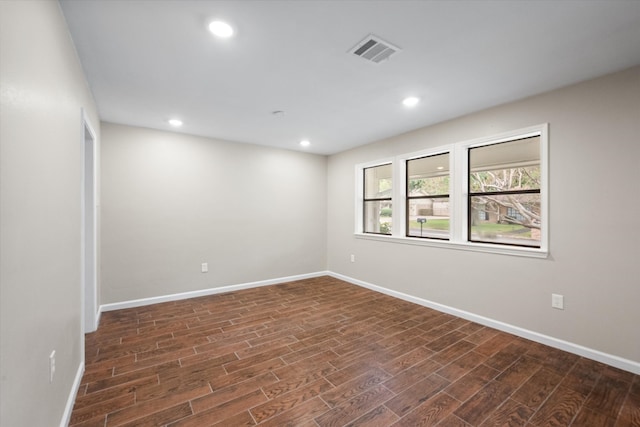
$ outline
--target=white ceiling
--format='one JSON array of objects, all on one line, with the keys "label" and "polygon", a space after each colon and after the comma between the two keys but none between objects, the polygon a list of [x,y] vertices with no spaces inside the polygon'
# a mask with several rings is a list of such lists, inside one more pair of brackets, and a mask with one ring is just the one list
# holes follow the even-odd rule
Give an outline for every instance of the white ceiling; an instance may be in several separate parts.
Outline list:
[{"label": "white ceiling", "polygon": [[[328,155],[465,114],[640,64],[640,1],[591,1],[587,0],[525,1],[403,1],[314,1],[96,0],[61,0],[61,4],[103,121],[169,130],[168,119],[177,116],[185,122],[178,132]],[[370,33],[403,49],[385,62],[376,65],[347,52]],[[227,40],[216,39],[206,28],[211,19],[223,19],[235,26],[236,36]],[[411,110],[400,103],[409,94],[421,97],[421,104]],[[309,139],[313,145],[305,149],[298,146],[300,139]],[[283,117],[271,114],[275,110],[285,110]]]}]

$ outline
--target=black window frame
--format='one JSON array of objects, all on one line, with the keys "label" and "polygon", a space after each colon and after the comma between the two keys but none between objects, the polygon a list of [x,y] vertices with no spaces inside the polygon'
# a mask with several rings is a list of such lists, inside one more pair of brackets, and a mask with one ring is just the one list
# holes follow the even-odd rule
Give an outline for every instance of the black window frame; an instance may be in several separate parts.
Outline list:
[{"label": "black window frame", "polygon": [[[387,201],[393,203],[393,191],[390,192],[391,196],[383,198],[367,198],[367,186],[366,171],[369,169],[373,169],[378,167],[389,166],[393,169],[393,164],[394,163],[390,162],[362,168],[362,177],[363,181],[362,190],[363,199],[362,204],[362,232],[368,234],[381,235],[388,236],[393,234],[391,232],[387,233],[370,231],[366,231],[367,217],[366,219],[367,210],[366,208],[367,202],[382,202]],[[393,179],[391,183],[393,190]]]},{"label": "black window frame", "polygon": [[[427,239],[449,241],[450,239],[451,230],[449,228],[448,237],[418,236],[410,235],[410,200],[427,199],[438,199],[445,198],[450,199],[450,193],[434,195],[410,196],[409,183],[410,179],[409,172],[409,162],[426,158],[439,156],[442,155],[446,155],[451,156],[451,152],[444,152],[431,154],[405,160],[405,236],[412,238]],[[451,172],[449,169],[449,177],[451,180]]]},{"label": "black window frame", "polygon": [[[505,246],[532,248],[540,249],[542,246],[542,241],[535,245],[529,245],[506,242],[495,242],[487,240],[472,239],[472,225],[473,217],[472,198],[482,196],[509,195],[540,194],[542,200],[542,185],[537,189],[498,191],[474,192],[471,191],[472,182],[471,151],[475,148],[481,148],[489,146],[515,142],[528,139],[533,137],[524,137],[522,138],[516,138],[506,141],[497,142],[474,147],[467,148],[467,237],[467,241],[469,242]],[[540,159],[538,167],[542,168],[542,159]]]}]

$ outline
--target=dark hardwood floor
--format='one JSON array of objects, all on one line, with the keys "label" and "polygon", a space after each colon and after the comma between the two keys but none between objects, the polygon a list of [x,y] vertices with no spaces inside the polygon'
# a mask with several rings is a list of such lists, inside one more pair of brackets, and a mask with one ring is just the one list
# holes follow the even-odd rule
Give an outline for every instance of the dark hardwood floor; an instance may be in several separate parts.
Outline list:
[{"label": "dark hardwood floor", "polygon": [[329,277],[323,277],[254,289],[104,313],[98,331],[86,336],[86,369],[71,418],[71,426],[301,426],[548,426],[640,426],[640,380],[639,376],[430,309],[381,294]]}]

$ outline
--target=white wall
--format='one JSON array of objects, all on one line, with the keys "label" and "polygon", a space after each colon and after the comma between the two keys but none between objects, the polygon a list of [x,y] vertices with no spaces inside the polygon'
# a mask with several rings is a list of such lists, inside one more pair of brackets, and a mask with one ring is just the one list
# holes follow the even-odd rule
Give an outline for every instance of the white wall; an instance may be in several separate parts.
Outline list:
[{"label": "white wall", "polygon": [[[326,266],[326,157],[311,154],[215,140],[176,133],[102,123],[102,246],[102,304],[113,303],[323,271]],[[203,262],[209,263],[209,273],[200,273]]]},{"label": "white wall", "polygon": [[[0,246],[0,425],[8,427],[35,426],[52,426],[60,424],[67,400],[74,391],[73,383],[81,363],[81,217],[82,135],[81,108],[85,109],[97,132],[99,123],[94,104],[58,3],[51,1],[0,1]],[[56,349],[56,378],[49,384],[49,353]]]},{"label": "white wall", "polygon": [[[638,176],[640,169],[640,66],[629,70],[460,118],[374,143],[329,157],[328,169],[328,270],[395,291],[476,314],[640,363],[640,283],[637,270],[640,259],[640,180]],[[354,169],[356,164],[436,146],[487,136],[546,122],[550,125],[550,254],[547,260],[396,244],[354,238]],[[565,311],[551,309],[551,292],[565,295]],[[438,105],[429,105],[427,98],[419,114],[427,114]],[[356,254],[356,263],[350,263],[350,254]]]}]

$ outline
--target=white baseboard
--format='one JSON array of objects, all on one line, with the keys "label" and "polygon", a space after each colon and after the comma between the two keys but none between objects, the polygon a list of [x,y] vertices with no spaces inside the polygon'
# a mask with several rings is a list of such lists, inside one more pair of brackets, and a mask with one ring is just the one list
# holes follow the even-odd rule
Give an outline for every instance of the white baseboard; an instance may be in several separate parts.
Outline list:
[{"label": "white baseboard", "polygon": [[78,368],[69,396],[66,403],[64,412],[60,422],[60,427],[67,427],[69,424],[72,412],[76,398],[82,379],[84,372],[85,366],[84,361],[81,361]]},{"label": "white baseboard", "polygon": [[100,312],[136,307],[164,302],[173,301],[270,285],[323,276],[327,275],[366,288],[462,318],[565,351],[640,375],[640,363],[546,335],[462,310],[392,290],[330,271],[322,271],[312,273],[226,286],[182,293],[101,305]]},{"label": "white baseboard", "polygon": [[627,371],[640,375],[640,363],[566,341],[512,325],[451,307],[392,290],[333,272],[327,272],[329,276],[360,286],[394,297],[443,312],[521,337],[593,360]]},{"label": "white baseboard", "polygon": [[100,312],[143,306],[165,302],[174,301],[204,296],[258,287],[271,285],[293,281],[330,275],[328,271],[321,271],[313,273],[284,277],[241,284],[224,286],[220,287],[161,296],[133,300],[115,303],[105,304],[100,306]]}]

